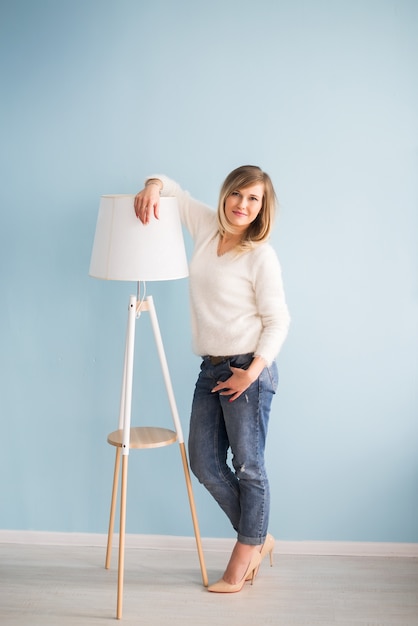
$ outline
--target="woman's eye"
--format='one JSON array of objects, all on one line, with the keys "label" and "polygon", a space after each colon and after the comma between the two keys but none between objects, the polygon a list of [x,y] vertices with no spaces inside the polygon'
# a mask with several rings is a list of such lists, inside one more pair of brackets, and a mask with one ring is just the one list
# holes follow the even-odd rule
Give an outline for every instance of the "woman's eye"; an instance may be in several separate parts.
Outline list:
[{"label": "woman's eye", "polygon": [[231,194],[231,195],[236,196],[240,195],[239,194],[239,192],[235,191],[234,190]]},{"label": "woman's eye", "polygon": [[253,196],[254,197],[249,198],[253,201],[258,201],[258,198]]}]

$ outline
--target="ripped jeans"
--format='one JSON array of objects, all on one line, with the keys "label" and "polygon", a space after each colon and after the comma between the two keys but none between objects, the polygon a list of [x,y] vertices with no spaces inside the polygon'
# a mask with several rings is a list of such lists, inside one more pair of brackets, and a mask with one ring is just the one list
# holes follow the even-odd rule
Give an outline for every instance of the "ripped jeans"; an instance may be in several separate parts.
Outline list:
[{"label": "ripped jeans", "polygon": [[[270,505],[270,490],[264,462],[265,445],[272,398],[278,386],[278,373],[276,363],[264,369],[257,380],[232,403],[227,397],[211,391],[218,381],[224,381],[231,376],[230,366],[247,369],[254,355],[247,354],[231,357],[214,366],[208,357],[204,357],[195,389],[192,407],[189,438],[189,455],[191,469],[198,479],[208,490],[226,514],[237,533],[238,542],[250,545],[259,545],[264,543],[267,533]],[[233,470],[228,461],[229,448],[231,452]]]}]

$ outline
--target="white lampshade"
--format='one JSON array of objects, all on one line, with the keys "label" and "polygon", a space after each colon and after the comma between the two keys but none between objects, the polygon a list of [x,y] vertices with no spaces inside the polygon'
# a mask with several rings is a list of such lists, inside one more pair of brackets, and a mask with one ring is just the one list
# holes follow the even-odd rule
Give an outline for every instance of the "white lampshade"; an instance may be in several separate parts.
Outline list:
[{"label": "white lampshade", "polygon": [[188,276],[188,268],[177,202],[175,197],[164,197],[160,199],[159,220],[152,218],[149,224],[145,225],[136,217],[134,209],[134,195],[105,195],[101,197],[89,272],[92,277],[109,280],[138,281],[154,281],[180,279]]}]

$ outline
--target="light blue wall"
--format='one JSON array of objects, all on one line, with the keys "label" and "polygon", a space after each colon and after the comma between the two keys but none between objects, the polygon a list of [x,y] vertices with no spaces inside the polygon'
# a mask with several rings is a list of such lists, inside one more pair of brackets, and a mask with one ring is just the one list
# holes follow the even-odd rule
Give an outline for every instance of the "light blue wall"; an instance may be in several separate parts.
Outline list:
[{"label": "light blue wall", "polygon": [[[113,457],[105,436],[116,427],[127,300],[135,285],[99,282],[87,276],[99,199],[103,193],[134,193],[149,172],[164,171],[206,202],[215,203],[220,183],[228,171],[244,162],[258,163],[274,177],[282,210],[273,239],[281,259],[293,322],[289,338],[280,356],[281,388],[273,410],[267,456],[272,486],[271,531],[281,539],[418,542],[417,365],[418,332],[417,239],[418,85],[417,2],[402,0],[169,1],[109,0],[18,0],[0,3],[1,87],[1,215],[0,398],[2,445],[0,460],[0,528],[106,533]],[[174,447],[130,455],[128,530],[135,533],[193,535],[178,449]],[[185,433],[198,359],[191,354],[186,280],[148,287],[155,299]],[[135,422],[171,425],[146,318],[139,327]],[[193,483],[202,535],[232,536],[224,517],[200,485]]]}]

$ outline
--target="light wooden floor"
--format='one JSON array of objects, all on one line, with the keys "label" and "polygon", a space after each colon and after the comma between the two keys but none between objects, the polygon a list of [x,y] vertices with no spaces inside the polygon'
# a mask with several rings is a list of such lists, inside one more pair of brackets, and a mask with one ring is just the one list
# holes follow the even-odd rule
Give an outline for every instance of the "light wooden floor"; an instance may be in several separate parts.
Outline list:
[{"label": "light wooden floor", "polygon": [[[0,626],[100,626],[115,623],[155,626],[371,626],[418,626],[418,558],[300,556],[276,555],[274,567],[270,568],[266,558],[253,587],[248,582],[241,593],[228,595],[210,594],[201,585],[200,570],[196,553],[191,550],[128,549],[126,554],[124,612],[122,622],[115,622],[116,594],[116,552],[112,571],[104,570],[104,549],[96,547],[76,547],[0,544]],[[226,553],[213,551],[205,553],[210,583],[221,575],[228,557]]]}]

